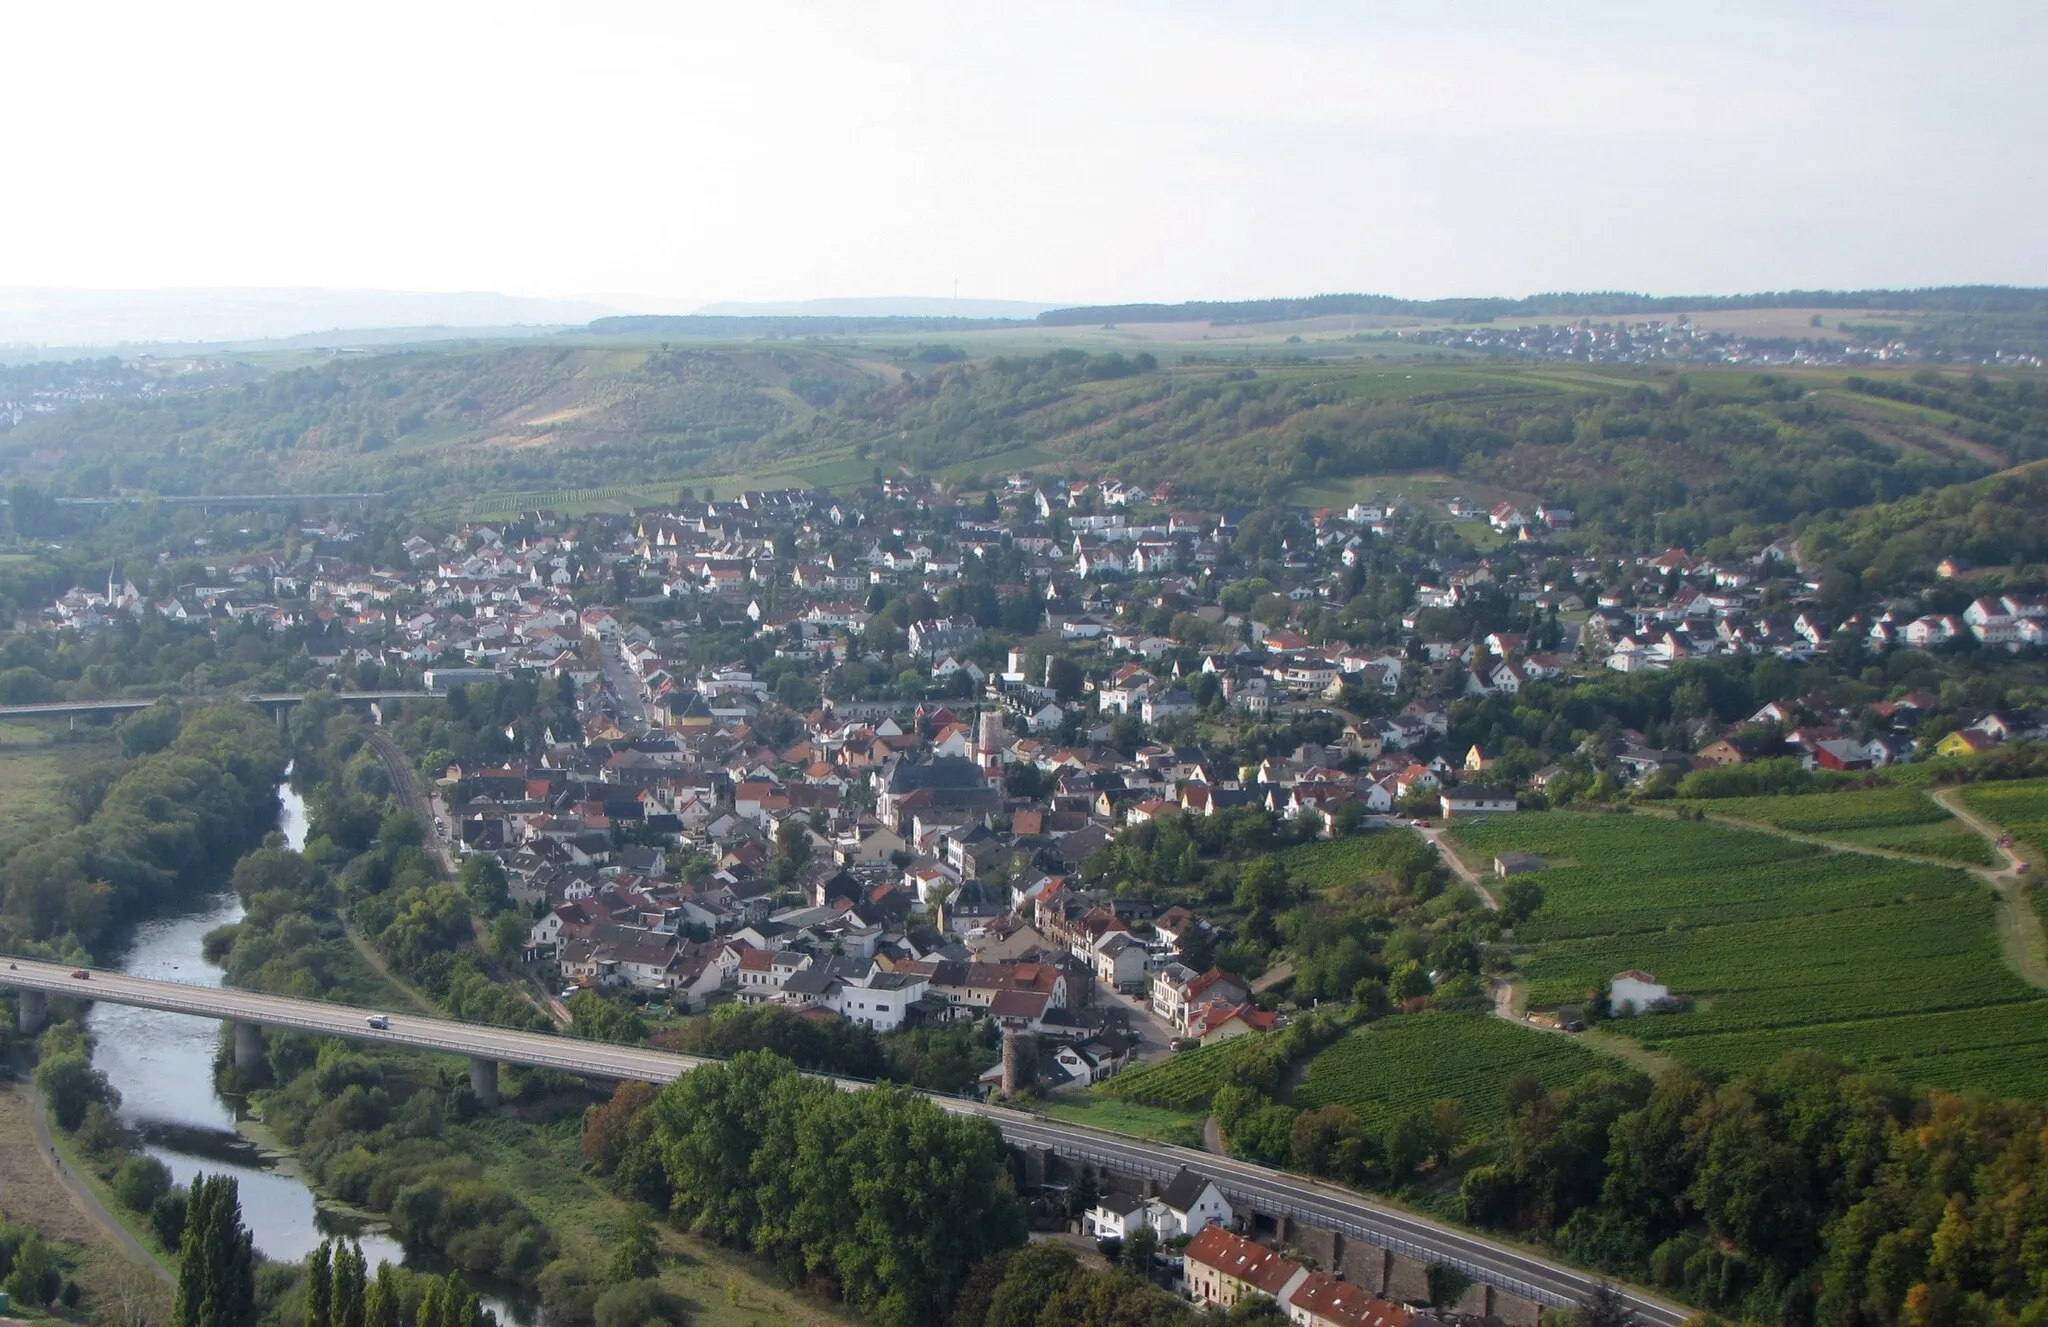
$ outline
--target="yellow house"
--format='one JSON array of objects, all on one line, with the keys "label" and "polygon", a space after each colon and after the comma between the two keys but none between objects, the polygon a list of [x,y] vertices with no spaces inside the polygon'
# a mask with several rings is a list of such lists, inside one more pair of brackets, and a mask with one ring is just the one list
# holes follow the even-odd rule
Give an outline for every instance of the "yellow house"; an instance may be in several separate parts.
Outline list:
[{"label": "yellow house", "polygon": [[1285,1304],[1287,1294],[1309,1275],[1299,1263],[1212,1223],[1204,1228],[1185,1246],[1187,1288],[1208,1305],[1228,1309],[1247,1296],[1256,1295]]},{"label": "yellow house", "polygon": [[1994,748],[1998,743],[1987,734],[1976,730],[1959,730],[1943,738],[1936,746],[1937,755],[1948,757],[1965,756],[1983,753]]}]

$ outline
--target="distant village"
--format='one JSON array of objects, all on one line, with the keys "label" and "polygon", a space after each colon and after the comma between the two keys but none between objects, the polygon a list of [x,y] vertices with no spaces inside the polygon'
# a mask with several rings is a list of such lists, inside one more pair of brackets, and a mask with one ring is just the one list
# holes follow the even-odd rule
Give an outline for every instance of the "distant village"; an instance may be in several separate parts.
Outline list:
[{"label": "distant village", "polygon": [[[1844,338],[1772,336],[1708,330],[1697,326],[1687,314],[1633,321],[1591,319],[1513,327],[1439,328],[1398,333],[1402,340],[1497,355],[1604,363],[1755,366],[1760,367],[1848,367],[1921,362],[1930,358],[1907,341],[1902,328],[1837,326]],[[2006,367],[2041,367],[2040,355],[2000,350],[1983,357],[1982,363]],[[1812,326],[1817,333],[1822,323],[1817,314]]]},{"label": "distant village", "polygon": [[[1323,835],[1372,823],[1512,813],[1550,789],[1565,766],[1512,769],[1482,743],[1452,741],[1454,706],[1547,682],[1658,670],[1712,656],[1810,657],[1848,635],[1872,652],[1939,649],[1961,637],[2015,653],[2048,644],[2048,605],[2035,597],[1980,597],[1959,614],[1929,614],[1905,602],[1831,619],[1787,542],[1738,558],[1661,549],[1622,559],[1565,554],[1549,544],[1575,520],[1563,505],[1384,499],[1295,514],[1304,537],[1255,560],[1251,591],[1232,549],[1249,514],[1179,509],[1172,490],[1018,477],[977,502],[898,478],[863,499],[795,489],[570,519],[543,510],[404,541],[405,566],[367,564],[360,527],[340,519],[305,524],[286,550],[207,562],[209,582],[146,595],[127,578],[67,593],[45,612],[45,629],[91,633],[143,614],[214,629],[306,630],[311,666],[346,678],[367,667],[453,699],[512,676],[547,679],[573,696],[576,727],[542,732],[527,748],[434,769],[436,831],[457,854],[493,854],[534,918],[526,954],[569,988],[633,988],[692,1012],[721,1001],[768,1004],[886,1032],[921,1023],[977,1020],[1032,1037],[1034,1063],[997,1065],[989,1080],[1093,1083],[1142,1056],[1273,1028],[1245,980],[1182,956],[1214,919],[1086,887],[1083,867],[1124,830],[1166,817],[1212,817],[1249,807]],[[1626,784],[1776,756],[1828,771],[1870,769],[1916,755],[1931,691],[1855,709],[1790,695],[1732,727],[1702,719],[1679,734],[1605,733],[1604,776]],[[1312,717],[1328,737],[1248,764],[1217,757],[1203,731]],[[1373,558],[1399,566],[1406,604],[1361,633],[1331,630]],[[1983,712],[1939,738],[1944,754],[2043,734],[2039,715]],[[1414,552],[1413,531],[1430,523],[1486,523],[1497,550],[1461,557]],[[1527,628],[1450,636],[1432,622],[1483,597],[1509,606]]]}]

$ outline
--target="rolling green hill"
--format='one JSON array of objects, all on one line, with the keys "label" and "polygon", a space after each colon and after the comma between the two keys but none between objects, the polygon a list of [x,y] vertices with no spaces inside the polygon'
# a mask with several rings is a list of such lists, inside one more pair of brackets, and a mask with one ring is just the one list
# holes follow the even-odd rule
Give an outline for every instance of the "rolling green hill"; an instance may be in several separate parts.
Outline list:
[{"label": "rolling green hill", "polygon": [[1327,502],[1428,476],[1442,488],[1560,500],[1577,507],[1589,541],[1698,544],[1749,526],[1745,540],[1808,517],[1908,499],[1989,474],[2048,451],[2048,407],[2029,386],[1966,380],[1712,369],[1684,373],[1606,365],[1506,363],[1450,354],[1248,362],[1081,349],[975,358],[953,346],[887,343],[594,344],[588,337],[553,343],[427,349],[331,359],[240,385],[151,400],[86,402],[28,419],[0,436],[0,478],[60,493],[375,489],[437,492],[473,504],[482,495],[593,492],[653,501],[671,484],[855,486],[880,470],[930,474],[972,490],[1014,470],[1174,482],[1188,503]]}]

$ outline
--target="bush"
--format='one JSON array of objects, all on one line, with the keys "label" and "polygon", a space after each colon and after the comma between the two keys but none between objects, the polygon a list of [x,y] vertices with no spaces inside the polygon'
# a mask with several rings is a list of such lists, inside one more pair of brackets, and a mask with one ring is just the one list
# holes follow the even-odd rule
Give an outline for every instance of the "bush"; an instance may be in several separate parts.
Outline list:
[{"label": "bush", "polygon": [[36,1079],[59,1125],[67,1131],[76,1130],[83,1121],[88,1106],[96,1102],[110,1104],[118,1101],[118,1096],[103,1074],[93,1068],[83,1052],[67,1052],[44,1058],[37,1068]]},{"label": "bush", "polygon": [[170,1192],[172,1181],[168,1168],[155,1157],[143,1155],[130,1157],[116,1170],[111,1186],[115,1197],[126,1207],[138,1213],[148,1214]]},{"label": "bush", "polygon": [[175,1250],[180,1246],[188,1212],[188,1196],[184,1189],[173,1189],[155,1202],[148,1213],[152,1229],[159,1243],[166,1249]]},{"label": "bush", "polygon": [[653,1279],[642,1279],[611,1287],[595,1299],[592,1314],[596,1327],[682,1327],[688,1318],[682,1305]]}]

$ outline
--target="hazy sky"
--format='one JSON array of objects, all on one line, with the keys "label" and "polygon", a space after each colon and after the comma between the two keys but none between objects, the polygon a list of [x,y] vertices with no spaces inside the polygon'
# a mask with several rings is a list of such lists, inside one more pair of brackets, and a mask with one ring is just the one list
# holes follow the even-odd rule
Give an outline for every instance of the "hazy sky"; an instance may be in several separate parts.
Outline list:
[{"label": "hazy sky", "polygon": [[22,3],[0,9],[7,186],[0,207],[0,284],[110,287],[306,285],[747,300],[905,294],[1083,301],[1209,298],[1361,290],[1420,296],[1598,288],[1685,292],[1966,282],[2048,283],[2048,99],[2040,96],[2048,23],[2040,4],[1440,3],[771,3],[516,3]]}]

